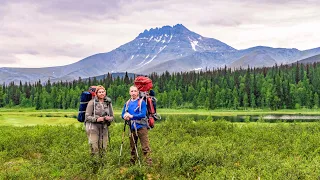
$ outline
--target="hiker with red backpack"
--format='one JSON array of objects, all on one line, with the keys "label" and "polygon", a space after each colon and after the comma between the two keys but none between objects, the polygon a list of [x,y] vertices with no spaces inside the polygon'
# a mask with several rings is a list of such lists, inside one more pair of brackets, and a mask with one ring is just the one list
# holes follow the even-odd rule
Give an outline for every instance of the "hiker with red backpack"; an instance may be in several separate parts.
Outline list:
[{"label": "hiker with red backpack", "polygon": [[[122,117],[125,121],[125,127],[127,123],[128,124],[130,129],[130,137],[131,157],[130,161],[133,165],[135,163],[138,158],[139,162],[140,165],[140,162],[137,147],[137,141],[140,139],[143,154],[145,161],[148,165],[152,165],[152,160],[150,156],[151,151],[149,142],[148,133],[148,127],[149,129],[147,114],[147,107],[146,102],[139,98],[139,91],[137,87],[135,86],[131,86],[129,92],[129,93],[131,97],[124,105],[122,112]],[[120,154],[121,156],[121,152],[120,150]]]},{"label": "hiker with red backpack", "polygon": [[95,87],[95,97],[89,101],[86,109],[85,116],[85,125],[86,131],[90,146],[92,156],[98,155],[102,156],[106,150],[109,137],[108,136],[109,132],[108,127],[114,119],[114,115],[111,100],[108,96],[107,98],[106,89],[100,85]]}]

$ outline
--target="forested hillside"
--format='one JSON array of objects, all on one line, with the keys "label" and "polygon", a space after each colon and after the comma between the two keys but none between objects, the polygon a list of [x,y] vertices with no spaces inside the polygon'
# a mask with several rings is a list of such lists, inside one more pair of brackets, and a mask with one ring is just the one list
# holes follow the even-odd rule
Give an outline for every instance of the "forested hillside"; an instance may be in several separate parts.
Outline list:
[{"label": "forested hillside", "polygon": [[[319,108],[320,76],[320,64],[305,65],[296,63],[298,64],[276,66],[269,68],[252,68],[233,70],[229,68],[215,69],[209,69],[198,72],[183,72],[171,74],[167,72],[160,74],[153,73],[149,76],[153,81],[157,100],[158,98],[157,107],[164,108],[196,108],[215,109],[219,108],[230,109],[262,108],[281,109]],[[72,82],[65,82],[51,83],[50,80],[43,82],[39,81],[35,84],[25,83],[16,84],[12,83],[0,86],[0,107],[11,107],[15,106],[26,107],[34,107],[37,109],[73,109],[78,108],[80,95],[82,91],[87,90],[90,85],[102,85],[107,88],[108,96],[112,98],[114,106],[121,107],[129,97],[128,92],[129,86],[133,85],[133,79],[127,76],[114,78],[109,73],[103,79],[99,80],[92,78],[88,80],[77,79]]]}]

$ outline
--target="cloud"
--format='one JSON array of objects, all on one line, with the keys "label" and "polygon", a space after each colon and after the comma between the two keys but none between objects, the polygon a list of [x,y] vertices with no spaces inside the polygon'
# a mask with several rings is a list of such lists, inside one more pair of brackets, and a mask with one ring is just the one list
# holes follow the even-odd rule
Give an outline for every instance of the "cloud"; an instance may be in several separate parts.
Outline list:
[{"label": "cloud", "polygon": [[20,62],[19,59],[14,56],[15,55],[9,54],[5,54],[0,51],[0,67],[10,67],[15,66],[16,68],[19,63]]},{"label": "cloud", "polygon": [[[235,0],[214,1],[200,0],[195,1],[175,0],[107,0],[76,0],[57,0],[53,1],[47,0],[40,1],[36,0],[0,0],[0,40],[1,53],[0,66],[9,62],[27,64],[26,60],[39,59],[55,62],[60,65],[76,61],[97,53],[110,51],[132,40],[146,29],[181,23],[191,30],[203,36],[215,38],[239,49],[260,45],[291,47],[305,49],[319,46],[320,38],[316,29],[320,27],[320,11],[320,1],[312,0],[301,1],[295,0],[245,0],[241,1]],[[49,63],[43,65],[39,64],[29,63],[35,66],[45,66]]]},{"label": "cloud", "polygon": [[82,19],[98,19],[100,20],[107,16],[113,18],[115,17],[116,12],[120,9],[121,3],[121,1],[113,0],[104,1],[102,0],[93,0],[89,1],[85,0],[77,0],[76,4],[75,1],[71,0],[57,0],[53,1],[47,1],[40,6],[39,8],[39,12],[42,13],[46,13],[53,14],[58,18],[63,20]]},{"label": "cloud", "polygon": [[52,56],[40,54],[41,55],[23,54],[16,54],[15,56],[18,60],[19,58],[19,65],[17,66],[15,63],[14,67],[48,67],[58,66],[70,64],[75,62],[79,59],[77,58],[71,57],[58,55]]}]

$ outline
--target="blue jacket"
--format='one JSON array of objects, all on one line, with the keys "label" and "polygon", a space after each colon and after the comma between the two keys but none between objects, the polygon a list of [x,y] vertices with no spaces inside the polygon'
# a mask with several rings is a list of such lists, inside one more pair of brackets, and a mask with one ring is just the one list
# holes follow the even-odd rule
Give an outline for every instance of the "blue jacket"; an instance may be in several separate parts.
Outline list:
[{"label": "blue jacket", "polygon": [[[130,113],[134,117],[130,119],[131,123],[131,130],[135,130],[134,124],[136,124],[136,126],[137,130],[143,127],[147,127],[147,125],[145,124],[134,123],[135,120],[140,120],[146,117],[147,108],[146,106],[146,102],[143,100],[142,99],[141,106],[141,112],[140,110],[140,106],[139,108],[138,103],[140,99],[139,98],[133,101],[130,98],[128,105],[128,113]],[[126,104],[128,103],[125,103],[122,112],[122,118],[124,118],[124,115],[126,111]]]}]

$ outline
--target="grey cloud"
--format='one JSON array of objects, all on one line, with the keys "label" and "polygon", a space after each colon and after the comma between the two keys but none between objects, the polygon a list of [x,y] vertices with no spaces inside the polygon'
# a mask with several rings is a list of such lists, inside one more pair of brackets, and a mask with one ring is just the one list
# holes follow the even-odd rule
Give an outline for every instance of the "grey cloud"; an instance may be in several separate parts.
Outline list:
[{"label": "grey cloud", "polygon": [[220,17],[215,19],[215,18],[199,20],[197,24],[201,26],[215,25],[220,26],[234,27],[243,24],[243,20],[230,17],[220,18]]},{"label": "grey cloud", "polygon": [[6,4],[2,3],[4,4],[0,3],[0,30],[2,28],[3,24],[3,20],[7,12],[7,9]]},{"label": "grey cloud", "polygon": [[57,18],[68,20],[81,19],[83,18],[88,19],[101,19],[107,16],[113,18],[118,15],[116,14],[121,11],[122,4],[129,4],[133,2],[133,0],[89,0],[91,1],[85,0],[76,0],[78,1],[70,0],[44,0],[40,1],[36,0],[1,0],[0,5],[1,5],[0,10],[0,16],[2,16],[6,13],[2,11],[6,9],[5,7],[11,4],[23,4],[34,5],[39,13],[48,16],[53,16]]},{"label": "grey cloud", "polygon": [[38,13],[47,16],[51,16],[60,20],[68,21],[69,20],[79,20],[83,19],[98,20],[104,20],[108,19],[115,20],[122,16],[129,16],[136,12],[140,13],[144,11],[163,10],[170,9],[176,11],[183,10],[184,4],[193,4],[201,7],[202,3],[206,3],[206,1],[202,0],[192,2],[188,2],[180,0],[155,0],[151,1],[147,0],[142,0],[138,1],[132,0],[90,0],[92,1],[84,0],[53,0],[55,1],[47,0],[40,1],[36,0],[4,0],[1,4],[5,5],[17,3],[28,4],[33,4],[36,8]]},{"label": "grey cloud", "polygon": [[74,57],[83,58],[85,56],[91,55],[88,53],[93,51],[89,49],[88,48],[88,47],[82,44],[64,44],[64,45],[56,47],[53,48],[51,53],[49,54],[53,55],[57,55],[57,54],[65,56]]},{"label": "grey cloud", "polygon": [[71,0],[64,1],[62,0],[59,0],[55,1],[45,1],[47,2],[41,4],[39,8],[39,12],[51,14],[60,16],[66,19],[74,18],[72,17],[74,16],[78,18],[92,18],[103,14],[114,9],[118,9],[119,5],[117,1],[96,1],[78,0],[75,4],[75,1]]},{"label": "grey cloud", "polygon": [[[1,42],[0,43],[1,50],[0,52],[0,56],[2,56],[2,59],[0,59],[0,65],[2,60],[3,62],[5,58],[5,56],[11,57],[6,60],[7,61],[11,60],[10,61],[14,60],[12,55],[15,54],[20,54],[39,55],[58,56],[56,55],[71,57],[79,57],[79,58],[90,55],[90,53],[94,52],[93,48],[88,47],[88,45],[80,44],[75,44],[63,42],[57,44],[54,43],[50,44],[43,41],[39,42],[35,41],[31,43],[32,39],[23,41],[19,42],[11,41],[10,38],[2,38],[5,43]],[[19,41],[19,39],[16,40]]]},{"label": "grey cloud", "polygon": [[[302,7],[312,4],[316,7],[320,4],[320,1],[310,0],[305,1],[291,0],[230,0],[218,1],[198,0],[194,1],[176,0],[87,0],[13,0],[0,0],[0,49],[5,50],[0,55],[3,59],[7,59],[6,62],[16,60],[12,55],[8,58],[4,58],[5,54],[26,54],[47,56],[50,57],[58,56],[79,57],[79,59],[103,50],[115,48],[131,40],[137,35],[145,29],[181,23],[191,30],[204,29],[209,29],[216,26],[229,27],[232,29],[237,26],[264,23],[268,26],[279,26],[279,24],[290,23],[295,24],[316,17],[320,16],[319,12],[315,13],[314,12],[298,14]],[[280,11],[284,12],[290,8],[290,13],[285,16]],[[272,15],[275,10],[281,13],[277,16]],[[18,3],[22,4],[19,6],[11,6]],[[101,38],[105,38],[105,42],[101,42]],[[8,18],[4,18],[6,14]]]},{"label": "grey cloud", "polygon": [[[304,1],[298,0],[243,0],[240,2],[245,3],[248,5],[253,4],[259,4],[263,5],[268,4],[274,5],[297,4],[309,4],[320,5],[320,1],[316,0],[302,0]],[[232,2],[237,2],[237,0],[227,0],[225,1]]]},{"label": "grey cloud", "polygon": [[38,51],[34,50],[26,50],[25,53],[28,54],[32,55],[36,55],[40,54]]},{"label": "grey cloud", "polygon": [[31,38],[35,36],[31,35],[31,33],[29,33],[20,29],[8,29],[0,28],[0,37],[3,36],[9,37],[12,38]]},{"label": "grey cloud", "polygon": [[[7,63],[8,66],[10,64],[14,64],[19,62],[19,60],[11,54],[9,54],[5,55],[0,52],[0,65],[1,63],[4,67]],[[0,66],[1,68],[1,64]]]},{"label": "grey cloud", "polygon": [[76,0],[76,4],[74,0],[60,0],[50,1],[43,1],[45,2],[36,1],[39,6],[38,8],[40,13],[52,15],[58,18],[66,20],[71,20],[78,19],[76,20],[84,19],[88,19],[92,20],[97,19],[97,20],[112,19],[117,19],[121,15],[126,14],[131,12],[122,12],[122,6],[129,5],[135,1],[131,0],[89,0],[91,1],[85,0]]},{"label": "grey cloud", "polygon": [[14,0],[1,0],[0,3],[1,7],[5,6],[6,5],[11,2],[11,3],[16,1]]},{"label": "grey cloud", "polygon": [[[320,12],[315,12],[317,5],[320,5],[320,1],[310,1],[310,3],[314,3],[316,5],[314,6],[301,1],[281,0],[274,0],[270,1],[264,0],[245,0],[236,2],[236,1],[231,0],[225,2],[217,5],[225,8],[214,8],[213,13],[207,15],[202,18],[199,18],[197,24],[201,26],[205,26],[212,25],[219,26],[236,27],[243,24],[267,24],[277,26],[286,24],[289,25],[296,24],[300,22],[305,22],[311,19],[320,18]],[[301,13],[302,8],[305,12]],[[225,12],[220,11],[220,9],[224,10]]]}]

